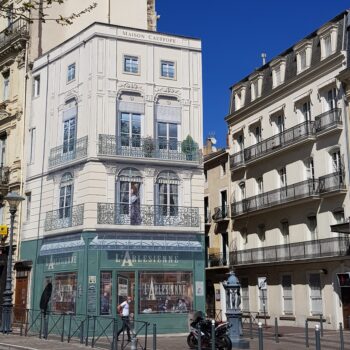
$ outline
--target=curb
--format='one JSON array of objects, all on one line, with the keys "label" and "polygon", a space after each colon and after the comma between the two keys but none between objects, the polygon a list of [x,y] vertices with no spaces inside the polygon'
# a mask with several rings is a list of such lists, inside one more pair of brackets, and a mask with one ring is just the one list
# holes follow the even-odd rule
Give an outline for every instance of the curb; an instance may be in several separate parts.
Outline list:
[{"label": "curb", "polygon": [[38,350],[37,348],[27,347],[5,343],[0,343],[0,350]]}]

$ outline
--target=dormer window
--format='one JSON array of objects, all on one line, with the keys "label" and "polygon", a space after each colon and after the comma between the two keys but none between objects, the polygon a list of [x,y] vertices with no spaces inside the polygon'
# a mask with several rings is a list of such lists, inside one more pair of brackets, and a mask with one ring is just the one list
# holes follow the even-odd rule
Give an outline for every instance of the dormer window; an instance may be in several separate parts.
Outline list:
[{"label": "dormer window", "polygon": [[275,88],[280,85],[284,83],[285,77],[286,63],[286,59],[284,58],[279,58],[271,63],[272,77],[273,84],[272,88]]},{"label": "dormer window", "polygon": [[234,89],[234,97],[235,111],[236,111],[244,106],[245,102],[246,88],[245,86],[240,86]]},{"label": "dormer window", "polygon": [[262,91],[262,87],[263,77],[262,73],[257,73],[259,74],[254,74],[251,78],[250,76],[251,86],[251,101],[253,101],[261,96]]},{"label": "dormer window", "polygon": [[338,25],[333,23],[329,24],[328,24],[320,29],[317,34],[318,34],[320,39],[321,53],[321,60],[322,60],[328,57],[334,53],[335,53],[337,45],[337,43]]},{"label": "dormer window", "polygon": [[295,54],[296,52],[297,68],[297,74],[298,74],[309,68],[311,64],[312,43],[312,41],[310,40],[304,40],[297,44],[294,48]]}]

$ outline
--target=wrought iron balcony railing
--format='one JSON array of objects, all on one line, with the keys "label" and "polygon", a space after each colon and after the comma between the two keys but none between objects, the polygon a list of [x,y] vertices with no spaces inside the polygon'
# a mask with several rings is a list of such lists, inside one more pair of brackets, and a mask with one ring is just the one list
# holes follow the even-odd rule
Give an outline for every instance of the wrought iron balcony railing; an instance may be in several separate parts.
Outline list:
[{"label": "wrought iron balcony railing", "polygon": [[279,262],[297,260],[310,259],[326,257],[334,257],[350,255],[350,241],[349,237],[336,237],[324,239],[315,240],[279,245],[251,249],[239,250],[235,252],[230,252],[230,263],[234,265],[242,265]]},{"label": "wrought iron balcony railing", "polygon": [[319,189],[320,193],[324,193],[337,191],[346,189],[345,178],[345,174],[341,171],[323,176],[319,178]]},{"label": "wrought iron balcony railing", "polygon": [[25,20],[21,19],[17,19],[4,30],[0,32],[0,49],[7,45],[12,44],[14,40],[20,39],[22,40],[27,38],[29,34],[28,25],[28,24]]},{"label": "wrought iron balcony railing", "polygon": [[195,227],[199,227],[200,223],[199,208],[174,206],[152,205],[145,205],[135,206],[131,204],[115,203],[98,203],[97,208],[98,224],[113,225],[130,225],[153,226]]},{"label": "wrought iron balcony railing", "polygon": [[0,184],[1,186],[5,186],[8,185],[9,179],[9,167],[1,166],[0,169]]},{"label": "wrought iron balcony railing", "polygon": [[214,213],[212,217],[215,222],[222,220],[228,219],[228,213],[229,207],[227,206],[222,206],[214,208]]},{"label": "wrought iron balcony railing", "polygon": [[315,129],[317,133],[322,132],[322,131],[342,126],[341,109],[337,108],[331,110],[321,114],[315,117]]},{"label": "wrought iron balcony railing", "polygon": [[222,253],[219,253],[215,254],[209,254],[208,256],[207,263],[207,267],[221,267],[228,266],[229,258],[229,256]]},{"label": "wrought iron balcony railing", "polygon": [[238,216],[247,213],[271,207],[296,200],[303,198],[318,196],[319,192],[319,185],[317,179],[311,179],[287,186],[271,191],[266,192],[259,195],[247,198],[241,201],[232,203],[231,206],[231,213],[232,217]]},{"label": "wrought iron balcony railing", "polygon": [[118,137],[111,135],[99,134],[99,141],[98,154],[101,156],[122,156],[136,158],[151,158],[165,160],[188,161],[199,163],[201,160],[201,153],[198,148],[193,145],[193,147],[186,143],[177,141],[147,138],[142,138],[138,136],[131,138]]},{"label": "wrought iron balcony railing", "polygon": [[205,224],[211,224],[212,221],[211,212],[210,210],[206,210],[205,213]]},{"label": "wrought iron balcony railing", "polygon": [[84,215],[84,204],[80,204],[80,205],[62,208],[48,212],[46,213],[45,224],[45,231],[49,231],[56,230],[83,225]]},{"label": "wrought iron balcony railing", "polygon": [[53,168],[75,160],[81,159],[87,157],[88,135],[79,139],[72,143],[65,144],[54,148],[50,150],[49,163],[49,168]]},{"label": "wrought iron balcony railing", "polygon": [[314,123],[313,121],[306,121],[269,138],[247,148],[231,156],[230,162],[231,170],[239,166],[243,163],[248,162],[266,155],[273,153],[278,150],[313,136],[315,134]]}]

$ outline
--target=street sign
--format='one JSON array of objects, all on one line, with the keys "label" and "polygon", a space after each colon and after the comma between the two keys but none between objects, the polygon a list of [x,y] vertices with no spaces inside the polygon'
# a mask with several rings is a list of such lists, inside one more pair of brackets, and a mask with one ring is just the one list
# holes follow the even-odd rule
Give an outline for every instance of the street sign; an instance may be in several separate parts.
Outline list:
[{"label": "street sign", "polygon": [[337,273],[338,282],[340,287],[350,287],[350,272],[345,272],[347,273]]},{"label": "street sign", "polygon": [[258,288],[261,290],[267,290],[267,277],[258,277]]},{"label": "street sign", "polygon": [[7,225],[0,225],[0,236],[2,236],[3,237],[8,235],[8,229]]}]

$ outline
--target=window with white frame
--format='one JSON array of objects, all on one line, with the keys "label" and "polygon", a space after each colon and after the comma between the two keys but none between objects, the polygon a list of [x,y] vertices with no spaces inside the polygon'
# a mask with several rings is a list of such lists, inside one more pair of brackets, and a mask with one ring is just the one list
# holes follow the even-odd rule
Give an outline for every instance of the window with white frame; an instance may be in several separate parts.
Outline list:
[{"label": "window with white frame", "polygon": [[327,57],[332,53],[331,36],[330,34],[329,34],[325,36],[323,40],[324,40],[324,56]]},{"label": "window with white frame", "polygon": [[159,149],[164,150],[172,150],[176,151],[178,148],[178,124],[175,123],[157,122],[157,132],[159,143]]},{"label": "window with white frame", "polygon": [[66,101],[65,108],[63,115],[63,154],[72,153],[75,151],[76,141],[76,130],[77,108],[76,99],[71,99]]},{"label": "window with white frame", "polygon": [[141,129],[142,123],[141,114],[134,113],[120,112],[120,119],[119,128],[121,147],[129,147],[136,148],[141,147],[141,135],[142,131]]},{"label": "window with white frame", "polygon": [[292,280],[292,276],[289,274],[285,274],[283,275],[282,276],[282,289],[283,307],[283,311],[284,315],[293,315],[293,301]]},{"label": "window with white frame", "polygon": [[71,81],[75,80],[76,74],[76,65],[77,64],[73,63],[69,65],[67,69],[67,82],[71,82]]},{"label": "window with white frame", "polygon": [[294,47],[295,55],[296,53],[297,69],[297,74],[298,74],[309,68],[311,64],[312,44],[312,40],[304,40],[300,42]]},{"label": "window with white frame", "polygon": [[31,213],[32,197],[31,192],[27,192],[29,193],[26,193],[26,221],[30,222]]},{"label": "window with white frame", "polygon": [[7,101],[9,99],[10,95],[10,71],[8,70],[2,74],[3,82],[3,101]]},{"label": "window with white frame", "polygon": [[234,90],[233,95],[234,93],[235,109],[236,111],[243,107],[245,104],[246,90],[246,86],[244,85],[238,85]]},{"label": "window with white frame", "polygon": [[167,78],[174,79],[175,77],[175,62],[169,61],[161,61],[161,76]]},{"label": "window with white frame", "polygon": [[309,276],[309,282],[310,304],[310,311],[311,315],[320,315],[323,313],[322,300],[321,279],[321,278],[319,273],[310,273]]},{"label": "window with white frame", "polygon": [[250,311],[249,302],[249,281],[247,277],[242,277],[241,280],[241,293],[242,307],[242,311],[244,312],[248,312]]},{"label": "window with white frame", "polygon": [[311,119],[311,112],[310,101],[305,101],[307,102],[302,103],[300,110],[302,117],[302,121],[305,122],[310,121]]},{"label": "window with white frame", "polygon": [[272,72],[272,88],[275,88],[284,83],[285,77],[286,63],[286,59],[284,58],[279,58],[270,64]]},{"label": "window with white frame", "polygon": [[71,218],[72,211],[73,197],[73,176],[69,173],[65,173],[62,177],[60,185],[59,200],[59,217],[60,219]]},{"label": "window with white frame", "polygon": [[139,57],[133,56],[124,56],[124,72],[129,73],[135,74],[139,74]]},{"label": "window with white frame", "polygon": [[0,136],[0,165],[2,168],[5,164],[6,166],[6,153],[7,135],[5,134],[1,135]]},{"label": "window with white frame", "polygon": [[157,190],[158,196],[157,201],[160,208],[160,214],[163,216],[176,216],[178,212],[179,200],[179,186],[180,182],[178,176],[174,172],[170,171],[162,171],[157,178]]},{"label": "window with white frame", "polygon": [[316,239],[317,231],[317,216],[315,214],[311,214],[307,216],[307,218],[308,226],[310,234],[312,240],[315,239]]},{"label": "window with white frame", "polygon": [[246,189],[245,182],[243,181],[239,183],[239,190],[240,200],[244,200],[246,196]]},{"label": "window with white frame", "polygon": [[251,101],[253,101],[259,97],[259,93],[258,80],[255,80],[251,82]]},{"label": "window with white frame", "polygon": [[261,134],[261,127],[260,123],[259,123],[251,126],[249,130],[250,132],[251,137],[252,145],[261,142],[262,139]]},{"label": "window with white frame", "polygon": [[340,151],[340,149],[336,149],[331,152],[331,159],[332,163],[331,170],[332,172],[337,173],[342,171],[342,161]]},{"label": "window with white frame", "polygon": [[238,152],[243,150],[244,148],[244,137],[243,133],[239,133],[241,134],[238,134],[236,139],[237,149]]},{"label": "window with white frame", "polygon": [[338,25],[335,23],[331,23],[326,25],[319,29],[317,33],[320,39],[321,55],[321,60],[325,59],[331,55],[336,52],[337,43]]},{"label": "window with white frame", "polygon": [[324,110],[325,112],[333,110],[337,107],[337,91],[335,87],[334,87],[327,90],[324,97]]},{"label": "window with white frame", "polygon": [[40,94],[40,75],[37,75],[33,77],[33,96],[34,98],[39,96]]}]

